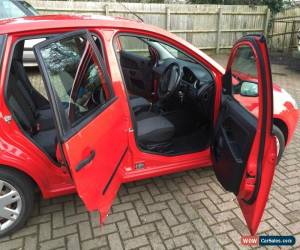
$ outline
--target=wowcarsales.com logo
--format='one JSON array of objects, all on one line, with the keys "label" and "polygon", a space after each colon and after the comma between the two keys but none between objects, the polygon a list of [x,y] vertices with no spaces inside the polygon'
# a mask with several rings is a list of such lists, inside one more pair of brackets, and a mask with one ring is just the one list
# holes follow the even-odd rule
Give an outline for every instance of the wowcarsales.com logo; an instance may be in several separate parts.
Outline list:
[{"label": "wowcarsales.com logo", "polygon": [[244,246],[293,246],[296,242],[296,240],[294,236],[242,236],[241,239],[241,245]]}]

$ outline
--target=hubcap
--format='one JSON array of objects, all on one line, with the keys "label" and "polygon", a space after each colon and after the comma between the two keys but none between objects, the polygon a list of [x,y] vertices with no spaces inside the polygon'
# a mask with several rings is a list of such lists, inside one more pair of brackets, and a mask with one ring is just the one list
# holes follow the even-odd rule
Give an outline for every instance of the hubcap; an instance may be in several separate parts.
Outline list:
[{"label": "hubcap", "polygon": [[22,207],[22,201],[19,193],[12,185],[5,181],[1,180],[0,181],[0,231],[4,230],[13,225],[18,218],[20,214]]}]

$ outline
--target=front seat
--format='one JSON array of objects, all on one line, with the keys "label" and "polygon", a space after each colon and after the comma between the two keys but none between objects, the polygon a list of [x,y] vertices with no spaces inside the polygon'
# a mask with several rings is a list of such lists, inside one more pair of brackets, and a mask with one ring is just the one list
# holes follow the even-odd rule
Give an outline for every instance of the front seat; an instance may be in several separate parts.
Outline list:
[{"label": "front seat", "polygon": [[151,148],[156,145],[159,146],[164,145],[170,141],[174,135],[175,131],[174,125],[168,120],[164,117],[151,112],[142,112],[136,116],[136,125],[138,141],[145,146],[151,146]]},{"label": "front seat", "polygon": [[135,114],[142,112],[145,112],[150,110],[152,104],[149,101],[142,97],[134,95],[130,95],[132,96],[129,96],[129,103],[132,109]]}]

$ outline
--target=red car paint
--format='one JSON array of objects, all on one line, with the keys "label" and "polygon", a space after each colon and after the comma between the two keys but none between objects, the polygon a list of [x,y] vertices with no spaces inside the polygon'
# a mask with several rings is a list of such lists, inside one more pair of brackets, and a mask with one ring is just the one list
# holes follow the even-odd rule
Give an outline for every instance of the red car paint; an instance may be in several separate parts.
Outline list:
[{"label": "red car paint", "polygon": [[[107,65],[116,97],[113,108],[102,112],[103,116],[87,126],[62,146],[67,153],[67,157],[71,170],[80,160],[89,154],[93,147],[97,149],[97,154],[105,158],[105,160],[97,161],[97,164],[105,164],[108,169],[104,172],[96,169],[93,176],[84,176],[85,172],[81,172],[79,177],[74,176],[76,187],[66,168],[58,166],[52,161],[36,146],[25,136],[13,120],[8,123],[4,121],[4,117],[11,114],[3,98],[0,99],[0,128],[0,165],[18,169],[32,178],[38,185],[44,198],[50,198],[75,192],[77,187],[81,189],[80,196],[88,196],[85,201],[89,210],[97,208],[101,211],[103,221],[120,183],[138,180],[190,169],[211,166],[212,160],[211,151],[208,149],[202,152],[177,156],[163,156],[143,152],[137,147],[133,131],[127,98],[122,78],[112,43],[113,36],[119,32],[132,32],[136,34],[147,35],[162,40],[175,46],[189,54],[206,66],[215,75],[216,89],[214,119],[217,120],[220,104],[221,78],[225,71],[221,66],[208,56],[182,39],[162,29],[142,23],[119,18],[105,17],[94,18],[86,17],[52,15],[54,16],[44,16],[30,17],[0,21],[0,34],[8,34],[0,74],[0,90],[3,96],[12,49],[15,42],[20,38],[25,37],[46,34],[55,34],[78,30],[83,28],[96,33],[102,38]],[[246,208],[241,199],[249,196],[253,191],[253,183],[248,183],[245,177],[242,183],[243,191],[238,196],[239,202],[243,209],[248,224],[252,234],[254,234],[258,226],[268,193],[274,170],[274,157],[275,145],[274,138],[268,135],[266,141],[268,146],[265,150],[264,155],[265,166],[263,175],[262,182],[267,184],[251,208]],[[295,130],[299,115],[299,111],[294,100],[283,90],[277,85],[274,89],[274,117],[284,122],[288,129],[287,143],[289,143]],[[122,169],[118,172],[105,196],[100,197],[101,203],[96,208],[94,199],[102,191],[112,169],[117,163],[117,156],[122,156]],[[240,100],[254,113],[252,99],[244,98]],[[97,130],[97,124],[101,120],[107,120],[107,124],[102,131]],[[259,142],[257,138],[253,150],[253,162],[257,154]],[[110,155],[105,149],[109,146],[115,147],[115,155]],[[141,171],[134,168],[137,163],[143,163],[145,167]],[[88,188],[84,192],[85,185],[97,187],[89,194]],[[116,134],[110,132],[111,127],[120,132]],[[246,166],[252,171],[253,163]],[[114,112],[118,112],[118,116],[112,119]],[[94,164],[85,169],[87,175],[89,170]],[[273,106],[268,98],[268,107]],[[90,181],[84,183],[80,180],[88,179]],[[84,150],[74,150],[75,146]],[[268,121],[268,130],[272,125]],[[110,141],[114,142],[109,145],[105,144]],[[267,55],[262,55],[266,61]],[[277,98],[281,100],[278,105]],[[252,212],[257,207],[256,213]],[[95,131],[100,133],[95,135]]]},{"label": "red car paint", "polygon": [[[240,190],[237,199],[249,229],[253,236],[256,232],[258,227],[266,204],[274,174],[275,166],[274,162],[276,158],[276,144],[275,137],[260,134],[265,137],[265,145],[269,145],[264,150],[264,156],[262,172],[260,183],[261,187],[255,202],[251,204],[247,204],[246,200],[249,200],[255,191],[255,182],[257,182],[258,170],[254,163],[258,162],[259,147],[261,143],[261,139],[259,135],[263,129],[263,126],[266,125],[266,131],[272,131],[272,116],[273,112],[272,93],[272,78],[270,70],[265,70],[266,80],[265,84],[268,85],[267,91],[269,91],[269,95],[266,95],[267,108],[263,105],[264,100],[263,97],[262,82],[258,81],[258,97],[253,98],[260,101],[255,106],[256,114],[255,114],[258,119],[257,131],[259,131],[255,136],[253,144],[244,175],[240,186]],[[233,62],[235,54],[237,53],[237,49],[234,46],[227,67],[229,68]],[[268,58],[267,49],[261,48],[263,60],[268,63]],[[247,46],[252,47],[252,45],[247,41],[242,41],[239,46],[247,45]],[[259,69],[257,79],[263,79],[263,73]],[[271,114],[264,120],[263,111]],[[247,175],[256,176],[253,178],[247,178]],[[244,79],[249,79],[249,77],[245,77]],[[253,47],[254,54],[256,53]],[[260,44],[259,46],[264,46]]]}]

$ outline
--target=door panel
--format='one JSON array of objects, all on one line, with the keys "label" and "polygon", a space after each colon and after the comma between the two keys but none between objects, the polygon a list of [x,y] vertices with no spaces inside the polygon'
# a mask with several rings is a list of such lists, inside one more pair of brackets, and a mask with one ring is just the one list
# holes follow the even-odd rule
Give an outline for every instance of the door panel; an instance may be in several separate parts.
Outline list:
[{"label": "door panel", "polygon": [[78,193],[89,211],[98,209],[101,215],[101,223],[106,217],[121,183],[124,165],[127,164],[127,150],[128,144],[126,120],[121,101],[115,96],[102,58],[91,35],[86,31],[77,31],[58,36],[38,44],[34,48],[46,85],[52,109],[55,116],[56,125],[59,132],[59,144],[75,184]]},{"label": "door panel", "polygon": [[[255,234],[261,219],[266,204],[272,181],[276,162],[276,149],[275,138],[272,133],[273,105],[273,93],[271,73],[267,48],[264,36],[246,36],[238,41],[233,48],[223,80],[223,88],[221,106],[218,119],[215,127],[212,148],[213,165],[217,178],[224,188],[236,195],[251,234]],[[239,96],[246,96],[252,99],[250,108],[249,105],[239,102]]]},{"label": "door panel", "polygon": [[[122,109],[122,103],[117,99],[113,103],[91,122],[82,129],[63,144],[63,148],[79,194],[89,211],[97,209],[101,212],[101,219],[105,218],[122,181],[122,168],[127,162],[127,139],[124,121],[124,117],[118,114]],[[85,159],[87,164],[80,165]]]},{"label": "door panel", "polygon": [[216,129],[217,132],[215,136],[214,149],[214,154],[216,161],[221,167],[215,169],[216,175],[218,179],[225,189],[234,193],[237,195],[238,193],[241,181],[253,142],[256,131],[257,122],[256,118],[247,111],[236,101],[229,95],[222,103],[222,121]]},{"label": "door panel", "polygon": [[120,51],[120,61],[122,69],[126,84],[130,91],[137,95],[141,95],[145,97],[151,96],[152,88],[153,87],[152,68],[153,67],[151,59],[136,55],[132,53],[124,51]]},{"label": "door panel", "polygon": [[147,42],[141,38],[135,36],[129,35],[119,35],[118,40],[120,62],[127,87],[129,91],[133,94],[143,96],[147,98],[151,97],[153,90],[153,58],[152,58],[149,50],[149,46]]}]

